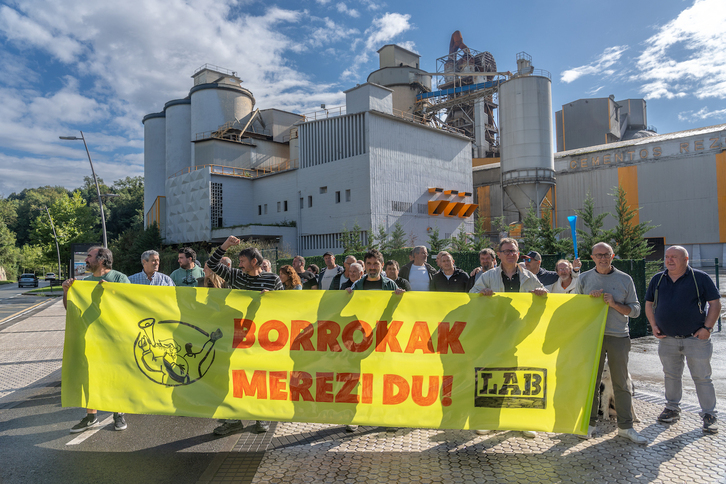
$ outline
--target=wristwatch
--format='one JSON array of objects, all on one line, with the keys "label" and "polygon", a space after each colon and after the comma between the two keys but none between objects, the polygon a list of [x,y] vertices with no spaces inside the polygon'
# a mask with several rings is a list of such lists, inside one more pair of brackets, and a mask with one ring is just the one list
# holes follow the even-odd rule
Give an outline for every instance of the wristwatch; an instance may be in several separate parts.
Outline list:
[{"label": "wristwatch", "polygon": [[713,327],[710,328],[705,326],[702,326],[703,329],[705,329],[710,333],[712,333],[714,329]]}]

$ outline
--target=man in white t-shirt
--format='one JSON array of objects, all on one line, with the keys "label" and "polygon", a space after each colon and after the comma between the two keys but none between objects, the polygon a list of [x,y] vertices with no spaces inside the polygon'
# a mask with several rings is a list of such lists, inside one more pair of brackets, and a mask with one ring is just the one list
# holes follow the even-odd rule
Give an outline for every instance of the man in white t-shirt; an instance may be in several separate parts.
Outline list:
[{"label": "man in white t-shirt", "polygon": [[426,246],[418,246],[413,249],[413,260],[401,268],[399,276],[408,280],[413,291],[428,291],[430,282],[433,276],[437,271],[429,264],[426,261],[428,257],[428,252]]},{"label": "man in white t-shirt", "polygon": [[331,252],[326,252],[323,256],[326,266],[322,269],[318,279],[318,288],[322,290],[338,289],[338,287],[331,287],[331,284],[334,278],[339,274],[343,272],[343,268],[337,265],[336,266],[335,257]]}]

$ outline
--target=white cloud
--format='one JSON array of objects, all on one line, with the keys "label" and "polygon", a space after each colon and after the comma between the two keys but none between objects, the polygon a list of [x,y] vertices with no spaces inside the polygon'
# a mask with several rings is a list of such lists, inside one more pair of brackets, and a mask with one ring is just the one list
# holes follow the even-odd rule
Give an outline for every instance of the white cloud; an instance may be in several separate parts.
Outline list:
[{"label": "white cloud", "polygon": [[65,63],[72,62],[83,50],[82,44],[68,35],[57,32],[50,24],[43,25],[5,5],[0,8],[0,31],[10,40],[24,46],[41,48],[46,50],[59,60]]},{"label": "white cloud", "polygon": [[411,41],[405,41],[403,42],[396,42],[396,45],[415,53],[420,53],[416,50],[416,46],[415,42]]},{"label": "white cloud", "polygon": [[326,16],[324,19],[312,19],[315,20],[321,20],[323,25],[314,29],[312,33],[307,40],[307,43],[312,47],[320,47],[330,45],[335,42],[338,42],[351,37],[360,33],[356,28],[348,28],[335,22]]},{"label": "white cloud", "polygon": [[566,70],[561,73],[561,82],[570,83],[583,76],[590,75],[612,75],[613,71],[607,69],[616,63],[629,46],[614,46],[606,48],[602,54],[594,61],[586,65]]},{"label": "white cloud", "polygon": [[[367,63],[371,55],[384,45],[391,42],[397,36],[413,28],[409,21],[411,16],[409,14],[387,13],[382,16],[373,19],[371,25],[365,32],[365,38],[363,50],[355,58],[352,64],[341,75],[341,79],[349,81],[355,79],[358,75],[358,70],[363,64]],[[351,49],[356,50],[361,43],[360,39],[356,39],[352,44]],[[415,46],[412,42],[401,42],[402,46],[405,44],[411,49]]]},{"label": "white cloud", "polygon": [[359,12],[356,9],[348,8],[346,4],[341,2],[336,5],[336,8],[339,13],[345,14],[351,17],[356,18],[360,16]]},{"label": "white cloud", "polygon": [[381,17],[374,19],[370,28],[366,30],[368,37],[366,41],[366,48],[370,50],[376,50],[400,34],[408,30],[412,27],[409,21],[411,17],[409,14],[387,13]]},{"label": "white cloud", "polygon": [[381,8],[385,4],[379,3],[377,3],[371,0],[359,0],[361,4],[363,4],[367,9],[371,11],[375,11]]},{"label": "white cloud", "polygon": [[726,4],[721,0],[696,0],[694,4],[680,13],[678,17],[660,28],[657,33],[645,41],[646,48],[637,59],[637,66],[641,72],[635,78],[644,82],[641,90],[648,99],[684,97],[691,94],[700,99],[713,98],[726,99],[726,28]]},{"label": "white cloud", "polygon": [[703,108],[696,112],[692,111],[688,111],[682,112],[678,114],[678,118],[680,121],[691,122],[695,122],[711,118],[726,122],[726,109],[722,109],[710,111],[707,107],[703,107]]}]

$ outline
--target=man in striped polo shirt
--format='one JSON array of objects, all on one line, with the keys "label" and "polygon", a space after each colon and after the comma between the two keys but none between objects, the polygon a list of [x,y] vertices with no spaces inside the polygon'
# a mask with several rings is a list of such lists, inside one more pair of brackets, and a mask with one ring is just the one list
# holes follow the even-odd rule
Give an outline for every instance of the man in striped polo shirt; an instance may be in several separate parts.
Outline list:
[{"label": "man in striped polo shirt", "polygon": [[[239,252],[239,269],[228,267],[220,262],[229,248],[240,244],[240,239],[230,235],[221,246],[215,250],[207,262],[209,269],[226,281],[228,287],[235,289],[264,292],[285,289],[278,275],[270,272],[263,272],[261,266],[263,258],[259,250],[255,248],[246,248]],[[243,424],[241,420],[226,420],[222,425],[214,429],[214,435],[226,435],[243,429]],[[269,422],[257,421],[253,432],[262,433],[269,430]]]}]

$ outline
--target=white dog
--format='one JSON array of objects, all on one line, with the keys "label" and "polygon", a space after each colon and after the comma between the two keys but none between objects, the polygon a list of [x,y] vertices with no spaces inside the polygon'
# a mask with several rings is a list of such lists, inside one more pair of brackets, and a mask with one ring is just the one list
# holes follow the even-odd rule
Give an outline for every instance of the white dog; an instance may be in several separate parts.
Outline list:
[{"label": "white dog", "polygon": [[[615,420],[617,416],[615,405],[614,391],[608,363],[606,361],[602,375],[600,389],[600,408],[599,412],[603,414],[603,419]],[[631,393],[631,397],[634,393],[634,387],[630,373],[628,371],[627,386]],[[634,422],[640,422],[640,421],[631,402],[631,412]]]}]

